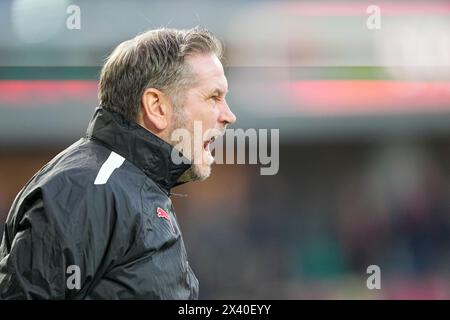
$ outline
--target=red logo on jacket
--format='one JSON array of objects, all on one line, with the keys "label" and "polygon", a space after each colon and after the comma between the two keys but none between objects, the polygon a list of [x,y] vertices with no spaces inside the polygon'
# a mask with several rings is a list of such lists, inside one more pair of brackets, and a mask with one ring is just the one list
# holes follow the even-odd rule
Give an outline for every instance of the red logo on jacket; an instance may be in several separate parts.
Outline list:
[{"label": "red logo on jacket", "polygon": [[173,232],[175,233],[175,230],[172,222],[170,217],[166,211],[159,207],[157,207],[157,215],[158,217],[163,218],[169,221]]}]

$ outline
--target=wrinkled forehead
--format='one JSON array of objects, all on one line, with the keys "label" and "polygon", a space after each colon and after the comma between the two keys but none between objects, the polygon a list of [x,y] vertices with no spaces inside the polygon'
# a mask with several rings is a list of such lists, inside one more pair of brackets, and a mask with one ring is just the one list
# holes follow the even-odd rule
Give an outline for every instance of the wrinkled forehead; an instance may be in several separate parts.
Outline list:
[{"label": "wrinkled forehead", "polygon": [[186,61],[190,66],[193,78],[195,83],[194,87],[207,89],[205,88],[217,89],[227,93],[228,88],[228,84],[224,72],[223,66],[219,59],[216,55],[212,54],[204,54],[202,55],[195,55],[187,58]]}]

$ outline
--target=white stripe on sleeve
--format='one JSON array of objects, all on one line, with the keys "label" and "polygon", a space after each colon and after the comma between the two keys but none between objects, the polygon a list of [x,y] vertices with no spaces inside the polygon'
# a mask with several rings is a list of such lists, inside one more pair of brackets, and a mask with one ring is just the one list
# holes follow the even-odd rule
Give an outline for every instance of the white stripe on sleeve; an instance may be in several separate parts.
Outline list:
[{"label": "white stripe on sleeve", "polygon": [[108,158],[103,164],[98,173],[94,182],[95,185],[98,185],[105,184],[115,169],[119,168],[123,163],[125,159],[125,158],[114,152],[111,152],[111,153]]}]

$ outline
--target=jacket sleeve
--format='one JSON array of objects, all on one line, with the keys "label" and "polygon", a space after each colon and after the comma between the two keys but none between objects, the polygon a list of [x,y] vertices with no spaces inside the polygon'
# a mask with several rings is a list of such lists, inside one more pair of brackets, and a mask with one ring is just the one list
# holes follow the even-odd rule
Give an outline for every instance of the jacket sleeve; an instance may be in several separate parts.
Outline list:
[{"label": "jacket sleeve", "polygon": [[54,229],[49,221],[44,208],[43,201],[39,197],[26,211],[13,229],[7,224],[5,228],[5,232],[0,250],[0,299],[63,299],[65,295],[65,275],[64,264],[65,257],[63,241],[55,241]]},{"label": "jacket sleeve", "polygon": [[34,198],[31,206],[23,201],[20,206],[28,208],[21,214],[14,215],[12,221],[7,222],[3,239],[0,249],[0,299],[78,299],[95,281],[107,267],[110,260],[110,228],[111,222],[106,218],[114,208],[105,206],[102,201],[92,204],[92,199],[75,198],[73,191],[67,191],[63,187],[55,200],[51,200],[41,196]]}]

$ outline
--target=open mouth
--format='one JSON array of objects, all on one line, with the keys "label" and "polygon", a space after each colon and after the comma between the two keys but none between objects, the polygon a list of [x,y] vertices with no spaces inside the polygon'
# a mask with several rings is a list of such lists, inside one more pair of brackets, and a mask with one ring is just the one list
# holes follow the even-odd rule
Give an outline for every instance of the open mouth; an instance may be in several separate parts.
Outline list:
[{"label": "open mouth", "polygon": [[205,141],[203,147],[205,151],[210,151],[209,147],[210,147],[211,144],[215,141],[216,137],[213,137],[209,139],[210,140]]},{"label": "open mouth", "polygon": [[217,136],[215,136],[204,142],[203,146],[204,150],[203,160],[206,164],[210,165],[214,163],[214,157],[213,157],[210,149],[210,145],[215,141],[216,137]]}]

